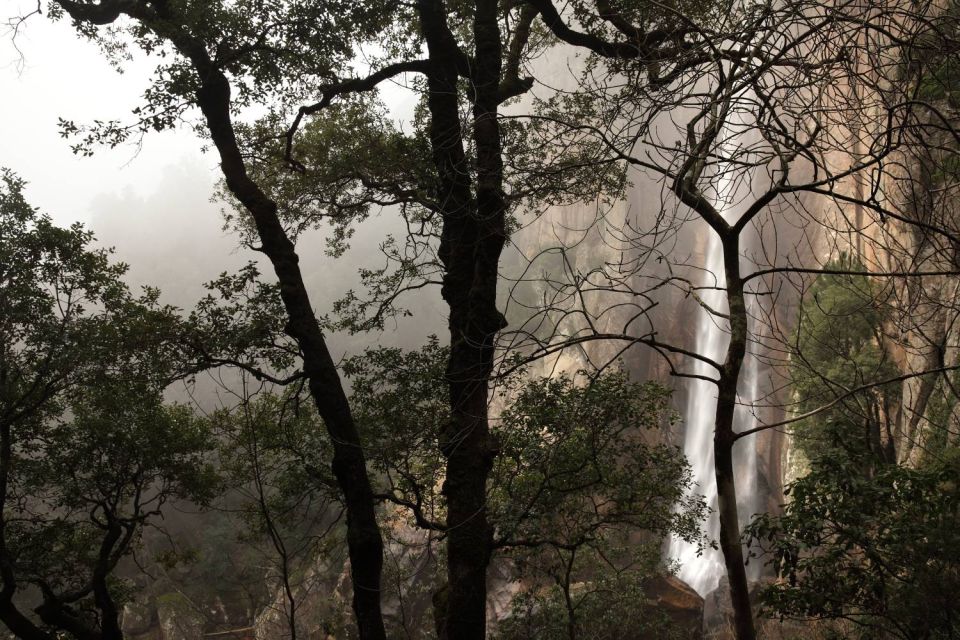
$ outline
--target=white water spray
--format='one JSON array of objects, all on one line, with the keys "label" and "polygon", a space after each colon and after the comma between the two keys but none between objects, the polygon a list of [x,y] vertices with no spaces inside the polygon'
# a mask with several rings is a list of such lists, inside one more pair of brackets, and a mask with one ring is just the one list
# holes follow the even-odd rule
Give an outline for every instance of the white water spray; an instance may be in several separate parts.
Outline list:
[{"label": "white water spray", "polygon": [[[717,385],[702,379],[690,379],[687,389],[687,405],[684,412],[685,426],[684,452],[692,468],[695,485],[694,492],[704,495],[711,512],[704,525],[704,532],[709,540],[716,541],[719,534],[718,504],[713,445],[717,399]],[[718,236],[710,229],[705,253],[704,276],[700,286],[713,287],[701,289],[701,304],[697,314],[694,352],[722,364],[729,339],[727,321],[710,313],[706,307],[721,313],[727,312],[722,246]],[[715,590],[726,572],[722,554],[718,549],[705,549],[698,556],[698,547],[674,537],[670,540],[667,557],[680,563],[679,577],[703,596]],[[757,507],[756,454],[754,438],[748,438],[735,444],[734,461],[741,526],[751,518]],[[758,363],[748,350],[742,368],[739,389],[739,403],[734,418],[735,431],[739,432],[755,426],[756,420],[750,408],[758,393]],[[709,364],[696,359],[693,374],[716,379],[717,371]],[[747,299],[748,315],[752,315],[753,300]],[[721,203],[727,195],[721,190]]]}]

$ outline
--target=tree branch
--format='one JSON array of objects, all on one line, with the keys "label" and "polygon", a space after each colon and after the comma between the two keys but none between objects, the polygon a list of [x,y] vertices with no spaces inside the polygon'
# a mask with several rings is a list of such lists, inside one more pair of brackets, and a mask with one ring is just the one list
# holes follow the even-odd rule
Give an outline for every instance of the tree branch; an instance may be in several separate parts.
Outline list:
[{"label": "tree branch", "polygon": [[391,64],[365,77],[349,79],[322,87],[320,101],[300,108],[297,115],[285,134],[286,142],[284,158],[294,169],[301,172],[305,170],[304,165],[292,157],[293,140],[304,116],[315,114],[328,106],[335,98],[346,94],[371,91],[381,82],[404,73],[426,73],[430,66],[428,60],[413,60]]}]

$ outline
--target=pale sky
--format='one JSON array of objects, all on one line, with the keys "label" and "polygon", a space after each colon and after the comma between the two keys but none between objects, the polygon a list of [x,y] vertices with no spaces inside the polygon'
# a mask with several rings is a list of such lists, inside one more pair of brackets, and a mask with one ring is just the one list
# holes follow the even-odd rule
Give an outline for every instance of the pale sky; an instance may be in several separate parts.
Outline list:
[{"label": "pale sky", "polygon": [[[122,75],[108,65],[94,45],[79,38],[67,22],[53,23],[44,16],[32,16],[22,27],[14,43],[8,29],[0,41],[0,127],[2,134],[0,165],[10,168],[30,183],[28,194],[29,200],[63,224],[74,220],[91,221],[93,201],[98,195],[131,193],[144,197],[152,195],[160,183],[164,168],[184,163],[207,166],[211,185],[217,176],[213,156],[200,154],[198,140],[186,130],[146,136],[139,154],[134,146],[114,149],[101,149],[91,158],[77,157],[71,152],[69,140],[60,137],[57,122],[60,117],[82,123],[98,119],[128,119],[147,84],[152,65],[141,57],[130,65],[130,72]],[[26,0],[4,0],[3,19],[15,14],[18,4],[22,9],[36,5]]]},{"label": "pale sky", "polygon": [[[116,247],[118,257],[131,264],[131,283],[159,285],[175,305],[188,306],[203,292],[200,284],[259,255],[237,247],[234,238],[221,232],[220,205],[209,202],[213,187],[220,176],[215,153],[201,153],[203,142],[186,129],[145,135],[142,147],[97,148],[93,158],[73,155],[69,140],[59,137],[58,117],[81,123],[112,119],[129,120],[149,82],[154,65],[140,53],[122,75],[109,65],[95,45],[79,38],[67,21],[53,23],[44,16],[32,16],[22,27],[14,42],[8,29],[0,40],[0,167],[10,168],[28,182],[27,199],[63,226],[79,220],[93,229],[103,245]],[[381,235],[399,223],[387,211],[358,232],[354,249],[341,261],[332,261],[323,255],[321,238],[301,241],[299,248],[315,305],[322,314],[346,289],[356,284],[356,269],[361,260],[373,265]],[[427,331],[442,333],[445,313],[438,295],[427,295],[414,304],[431,307],[431,317],[438,321],[418,325],[416,333]],[[0,25],[20,10],[35,8],[36,0],[0,0]],[[386,87],[389,104],[403,112],[410,112],[415,97],[396,87]]]},{"label": "pale sky", "polygon": [[[200,153],[201,142],[187,130],[147,134],[139,151],[134,145],[113,149],[99,148],[91,159],[75,156],[70,149],[70,141],[59,136],[58,117],[81,124],[110,119],[131,120],[131,110],[140,104],[154,66],[140,51],[125,65],[126,73],[121,74],[109,65],[95,45],[79,38],[67,20],[53,23],[44,16],[34,15],[22,27],[14,42],[9,29],[4,28],[0,44],[0,127],[0,166],[11,168],[30,183],[28,194],[33,203],[62,223],[75,220],[90,221],[92,200],[98,195],[130,191],[142,197],[150,197],[160,183],[163,169],[183,163],[207,169],[211,185],[220,177],[214,155]],[[386,84],[382,87],[393,112],[405,117],[411,111],[415,97],[404,89]],[[2,0],[2,24],[10,17],[36,7],[36,0]]]}]

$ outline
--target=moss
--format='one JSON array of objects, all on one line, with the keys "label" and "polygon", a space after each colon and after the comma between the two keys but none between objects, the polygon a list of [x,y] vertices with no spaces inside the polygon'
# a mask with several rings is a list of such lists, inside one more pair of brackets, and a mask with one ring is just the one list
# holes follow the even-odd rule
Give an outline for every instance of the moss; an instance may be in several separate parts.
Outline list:
[{"label": "moss", "polygon": [[155,601],[158,609],[163,608],[181,611],[189,610],[192,611],[194,607],[190,600],[184,594],[177,592],[169,592],[156,596]]}]

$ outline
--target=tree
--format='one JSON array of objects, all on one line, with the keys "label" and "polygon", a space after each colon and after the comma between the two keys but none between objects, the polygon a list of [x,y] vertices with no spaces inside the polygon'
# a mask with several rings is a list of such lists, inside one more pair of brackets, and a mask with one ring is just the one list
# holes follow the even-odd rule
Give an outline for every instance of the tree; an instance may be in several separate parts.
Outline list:
[{"label": "tree", "polygon": [[[273,96],[294,97],[315,81],[322,82],[350,59],[355,43],[375,36],[389,12],[382,3],[317,3],[296,1],[266,8],[260,2],[183,3],[113,0],[93,3],[70,0],[58,0],[51,5],[53,18],[68,14],[81,33],[103,44],[108,54],[124,50],[128,41],[148,52],[160,50],[173,54],[159,69],[137,124],[131,127],[112,122],[90,133],[86,141],[118,143],[134,132],[172,127],[187,108],[198,107],[203,128],[219,155],[226,186],[252,219],[259,238],[259,248],[272,263],[287,318],[286,332],[296,340],[311,393],[335,448],[331,463],[346,505],[355,613],[362,640],[385,638],[379,597],[382,562],[382,540],[377,523],[364,453],[343,387],[303,280],[295,247],[277,214],[277,205],[248,174],[247,160],[240,149],[234,115],[237,107],[262,102]],[[127,42],[99,33],[98,26],[122,24]],[[342,32],[319,29],[318,25],[335,23],[344,27]],[[64,123],[67,132],[79,129],[71,123]]]},{"label": "tree", "polygon": [[[753,283],[777,284],[777,274],[804,270],[777,264],[742,274],[742,242],[748,227],[773,219],[800,194],[823,196],[907,225],[917,221],[861,190],[850,195],[838,187],[850,180],[863,187],[870,172],[883,170],[902,146],[901,132],[916,124],[909,82],[890,91],[878,76],[899,77],[903,48],[932,46],[913,35],[947,33],[927,28],[928,8],[871,7],[861,16],[857,8],[807,3],[732,6],[669,4],[652,13],[646,3],[574,3],[566,16],[547,0],[507,4],[429,2],[342,12],[342,37],[329,42],[297,20],[316,6],[283,5],[309,50],[292,50],[274,22],[251,19],[247,4],[191,14],[192,3],[108,2],[58,2],[89,32],[124,15],[136,22],[131,36],[147,49],[168,45],[179,55],[152,94],[144,125],[169,126],[184,105],[197,105],[222,160],[227,189],[251,217],[257,245],[270,257],[317,405],[337,446],[335,467],[347,500],[360,635],[382,636],[376,589],[382,556],[361,440],[302,281],[291,239],[323,215],[336,223],[335,251],[370,205],[399,204],[415,212],[405,220],[424,229],[411,257],[388,245],[401,270],[369,273],[377,300],[367,308],[378,323],[401,291],[442,280],[442,293],[450,308],[451,351],[447,371],[451,417],[439,439],[446,456],[449,606],[459,614],[441,624],[449,637],[482,637],[491,526],[486,520],[486,486],[498,450],[488,423],[489,379],[493,370],[496,339],[505,322],[497,306],[498,264],[515,211],[620,189],[626,164],[661,177],[669,211],[682,205],[709,225],[721,248],[724,275],[704,284],[688,274],[660,278],[645,288],[643,268],[662,256],[663,228],[644,234],[625,224],[621,254],[631,257],[550,285],[558,295],[530,326],[532,358],[591,340],[616,340],[648,345],[669,358],[671,370],[718,384],[715,448],[724,552],[741,639],[754,637],[741,551],[732,454],[735,442],[757,431],[736,433],[733,423],[743,362],[750,338],[748,301]],[[656,332],[632,333],[654,292],[667,285],[698,297],[706,289],[722,290],[729,311],[704,306],[729,329],[730,341],[723,358],[711,358],[657,338]],[[533,85],[519,69],[544,46],[547,35],[590,52],[584,88],[573,96],[555,95],[526,125],[504,123],[501,108]],[[408,138],[384,126],[386,120],[360,96],[356,104],[332,106],[404,73],[420,73],[426,100],[417,115],[417,134]],[[377,35],[386,53],[369,75],[328,74],[330,68],[345,69],[353,46]],[[237,105],[277,100],[263,127],[246,128],[232,124],[230,82],[239,87]],[[575,308],[607,294],[615,299],[603,310],[637,308],[618,333],[598,331],[596,308]],[[120,141],[128,129],[112,123],[93,132],[87,141]],[[685,372],[678,355],[709,366],[710,375]],[[315,181],[303,185],[276,170],[285,163]],[[942,241],[956,237],[946,225],[922,223]],[[851,92],[864,60],[877,72]],[[833,155],[854,146],[854,160],[838,167]],[[280,154],[262,143],[279,134],[285,128]],[[660,216],[668,231],[687,216]],[[584,189],[570,187],[582,175],[593,176]],[[291,105],[308,97],[317,99],[295,111]]]},{"label": "tree", "polygon": [[[323,470],[323,461],[329,458],[330,444],[318,427],[319,418],[309,407],[303,408],[295,386],[279,394],[271,393],[266,383],[244,379],[234,406],[218,410],[208,418],[220,441],[220,470],[231,490],[222,507],[239,515],[239,537],[270,560],[263,579],[267,584],[272,600],[261,617],[274,616],[282,622],[276,625],[263,624],[268,633],[275,633],[278,626],[293,640],[310,632],[300,614],[305,600],[336,581],[339,576],[318,576],[315,567],[318,557],[334,555],[329,552],[339,538],[328,534],[337,531],[344,511],[339,507],[335,479]],[[324,599],[329,601],[323,626],[337,629],[343,622],[336,598],[324,594]]]},{"label": "tree", "polygon": [[[849,451],[827,450],[813,463],[810,472],[788,487],[790,499],[782,516],[762,515],[749,525],[747,534],[759,548],[757,555],[768,559],[780,579],[761,591],[762,606],[767,615],[794,619],[823,621],[840,637],[926,639],[955,637],[958,626],[955,604],[949,595],[958,582],[958,477],[957,451],[953,447],[915,469],[893,463],[879,464],[868,454],[851,455]],[[865,476],[864,468],[874,470]]]},{"label": "tree", "polygon": [[[594,341],[620,340],[625,346],[646,345],[662,356],[672,375],[711,381],[717,390],[713,448],[722,549],[734,607],[737,638],[755,638],[741,541],[733,451],[735,444],[759,432],[790,423],[777,420],[739,431],[735,424],[744,361],[750,351],[775,367],[784,367],[790,338],[777,313],[776,298],[819,267],[802,249],[804,241],[817,247],[817,237],[857,237],[856,245],[890,246],[899,264],[876,262],[861,270],[845,269],[852,276],[875,275],[915,282],[954,274],[955,221],[947,214],[924,218],[897,199],[898,187],[916,183],[901,174],[901,163],[914,147],[904,134],[950,130],[948,123],[926,119],[927,107],[914,101],[917,86],[903,63],[940,47],[951,51],[950,17],[929,6],[872,5],[865,9],[814,2],[756,3],[722,7],[677,6],[660,33],[676,48],[668,60],[648,55],[643,35],[649,23],[639,2],[597,5],[598,13],[585,4],[567,16],[541,12],[555,36],[594,54],[582,76],[580,93],[560,94],[545,101],[531,119],[563,145],[601,143],[606,161],[623,163],[661,183],[662,200],[653,221],[628,217],[604,238],[620,257],[578,271],[570,248],[543,253],[545,260],[559,255],[561,264],[538,303],[540,312],[513,334],[511,345],[526,343],[533,358],[547,356]],[[717,358],[662,336],[669,331],[655,307],[670,288],[695,301],[723,331],[727,340]],[[668,251],[693,237],[678,232],[692,218],[706,224],[708,237],[717,245],[718,264],[705,266]],[[917,315],[906,305],[901,309],[905,331],[924,332]],[[905,228],[923,232],[924,249],[897,240]],[[584,98],[586,93],[595,110],[589,118],[567,116]],[[796,245],[791,245],[785,229],[798,228]],[[880,200],[875,194],[885,188],[890,198]],[[834,240],[834,256],[846,246]],[[537,268],[533,264],[524,269],[525,279]],[[942,367],[924,366],[930,375]]]},{"label": "tree", "polygon": [[[867,472],[878,464],[889,464],[897,462],[895,429],[896,407],[901,404],[900,385],[881,383],[897,378],[899,373],[891,355],[884,348],[883,309],[880,294],[871,278],[846,274],[852,272],[866,272],[864,267],[844,258],[824,266],[827,271],[837,271],[840,275],[825,274],[816,279],[800,307],[792,365],[793,388],[799,400],[794,410],[800,414],[820,408],[825,397],[842,395],[837,406],[796,424],[794,431],[798,447],[814,466],[822,456],[845,454],[852,460],[873,462],[863,469]],[[865,392],[846,394],[843,390],[865,388]]]},{"label": "tree", "polygon": [[[136,549],[143,531],[160,517],[166,502],[175,497],[204,501],[217,489],[206,455],[212,445],[207,432],[187,408],[163,404],[162,393],[170,382],[195,370],[180,345],[181,321],[173,309],[157,304],[158,292],[149,289],[137,299],[121,281],[126,265],[111,263],[108,251],[89,248],[94,236],[79,225],[59,229],[25,202],[21,180],[4,170],[0,194],[0,515],[0,619],[17,637],[47,640],[65,633],[75,638],[122,638],[119,617],[125,593],[114,573],[119,563]],[[21,610],[29,602],[34,615]]]},{"label": "tree", "polygon": [[[535,79],[520,76],[522,68],[550,44],[534,23],[540,15],[551,29],[556,27],[556,8],[550,3],[444,2],[427,0],[394,12],[394,29],[383,34],[384,53],[374,58],[375,68],[367,77],[339,80],[321,88],[319,101],[300,108],[281,144],[269,149],[277,117],[267,118],[248,143],[260,180],[288,213],[291,226],[300,229],[330,219],[335,227],[335,251],[352,223],[365,217],[370,206],[401,205],[409,232],[404,246],[389,238],[383,249],[392,267],[366,273],[373,294],[370,300],[351,295],[339,307],[350,314],[344,326],[353,329],[377,326],[398,309],[397,298],[406,291],[438,283],[449,308],[450,354],[447,372],[452,419],[444,428],[439,443],[447,458],[444,482],[448,524],[448,598],[457,615],[443,624],[450,638],[483,637],[490,526],[486,521],[485,489],[497,451],[488,425],[489,379],[493,371],[496,339],[506,322],[497,305],[498,267],[509,233],[525,213],[534,213],[549,205],[606,197],[622,188],[622,175],[596,159],[596,145],[576,144],[557,151],[517,121],[504,121],[500,109],[532,88]],[[367,96],[381,83],[406,73],[418,74],[413,86],[423,94],[412,134],[406,136],[388,121],[379,105]],[[652,28],[632,35],[644,40],[643,54],[668,59],[675,53],[671,33]],[[283,173],[289,164],[299,173]]]},{"label": "tree", "polygon": [[[761,514],[747,527],[746,534],[759,548],[752,555],[766,558],[779,580],[761,591],[762,604],[769,615],[826,622],[829,630],[847,637],[945,638],[955,635],[954,605],[941,597],[956,580],[956,479],[958,471],[955,447],[948,446],[945,438],[928,438],[922,463],[914,467],[897,452],[906,444],[897,425],[902,385],[886,341],[883,299],[871,278],[844,273],[859,270],[848,258],[825,266],[825,273],[815,280],[801,306],[794,344],[793,387],[799,400],[795,410],[802,416],[823,405],[823,398],[836,397],[835,404],[795,422],[796,442],[806,459],[806,473],[787,488],[789,498],[782,515]],[[932,428],[945,433],[944,408],[937,412],[921,407]],[[956,404],[943,389],[942,405]]]},{"label": "tree", "polygon": [[[699,525],[707,510],[701,495],[690,494],[692,478],[687,460],[670,444],[653,444],[674,419],[665,409],[669,393],[656,383],[631,384],[621,371],[588,377],[582,372],[575,379],[565,375],[529,382],[515,392],[515,400],[501,413],[498,431],[505,443],[494,472],[492,504],[498,544],[527,586],[513,604],[513,613],[500,637],[524,637],[536,630],[544,637],[583,638],[618,638],[627,630],[670,637],[672,630],[653,608],[645,605],[645,591],[652,578],[664,572],[661,550],[663,539],[671,535],[701,544]],[[550,623],[557,616],[562,624]]]},{"label": "tree", "polygon": [[[450,454],[446,476],[451,527],[448,558],[451,606],[461,613],[450,621],[452,637],[483,636],[488,527],[483,523],[485,486],[493,455],[486,416],[488,378],[492,367],[492,341],[505,322],[496,307],[497,265],[507,234],[501,131],[496,111],[503,102],[530,88],[532,82],[517,75],[535,13],[530,7],[511,6],[502,14],[496,1],[447,7],[443,2],[419,2],[413,10],[372,6],[345,12],[338,2],[322,9],[296,2],[278,9],[282,17],[243,22],[256,12],[243,5],[193,12],[190,6],[116,2],[89,3],[66,0],[54,5],[71,16],[88,35],[96,35],[95,25],[112,24],[123,15],[137,22],[131,36],[148,50],[170,45],[181,57],[161,72],[157,90],[150,93],[139,128],[170,126],[187,103],[201,107],[206,128],[221,155],[227,189],[252,217],[260,246],[274,264],[290,320],[290,331],[297,336],[318,405],[337,446],[336,463],[350,514],[354,579],[359,591],[358,616],[363,635],[382,636],[375,599],[380,552],[362,452],[341,387],[304,289],[290,238],[278,217],[278,198],[250,177],[231,116],[228,73],[239,88],[238,104],[278,98],[280,119],[290,98],[302,95],[312,73],[320,77],[320,102],[301,108],[288,134],[287,160],[295,167],[304,167],[288,153],[301,118],[324,109],[338,95],[368,90],[404,71],[425,73],[429,117],[425,131],[432,158],[432,175],[409,198],[428,192],[443,223],[437,254],[443,270],[443,294],[450,307],[452,353],[448,370],[453,417],[441,446]],[[327,70],[344,66],[353,45],[380,33],[388,49],[405,57],[362,78],[329,80]],[[118,142],[131,130],[114,122],[90,132],[84,142]],[[334,15],[344,30],[327,39],[306,27],[316,15]],[[466,99],[473,106],[473,158],[468,158],[468,136],[460,125],[459,108]],[[510,48],[501,41],[501,23],[518,17]],[[305,47],[297,51],[287,48],[290,36],[300,37]],[[428,60],[419,59],[420,37],[428,52]],[[68,122],[64,126],[66,133],[79,133],[79,128]],[[392,181],[382,189],[396,199]],[[410,39],[411,23],[418,36]],[[461,78],[470,86],[462,92]],[[474,526],[455,526],[469,520]]]},{"label": "tree", "polygon": [[[491,471],[487,502],[493,533],[487,553],[498,562],[507,564],[511,578],[526,583],[514,603],[514,616],[496,633],[509,638],[551,611],[560,615],[562,637],[597,637],[615,630],[611,617],[592,618],[589,612],[603,606],[635,610],[630,619],[657,626],[650,609],[636,610],[646,580],[661,571],[660,546],[664,536],[673,534],[696,542],[705,508],[701,496],[688,494],[692,480],[688,464],[675,448],[661,441],[674,417],[665,404],[670,393],[655,383],[632,383],[622,371],[611,370],[601,374],[532,379],[527,371],[498,381],[497,410],[490,428],[501,449]],[[434,342],[419,351],[373,350],[352,358],[344,368],[353,385],[358,420],[373,451],[380,452],[370,460],[378,472],[379,495],[403,509],[407,527],[418,527],[440,537],[450,534],[437,486],[443,479],[441,458],[423,424],[442,425],[451,411],[444,399],[443,372],[448,350]],[[435,599],[435,615],[442,626],[449,605],[444,588]],[[547,593],[567,595],[566,605],[556,610],[542,596]],[[571,595],[575,582],[584,583],[584,591]],[[539,611],[533,619],[525,619],[531,607]]]}]

